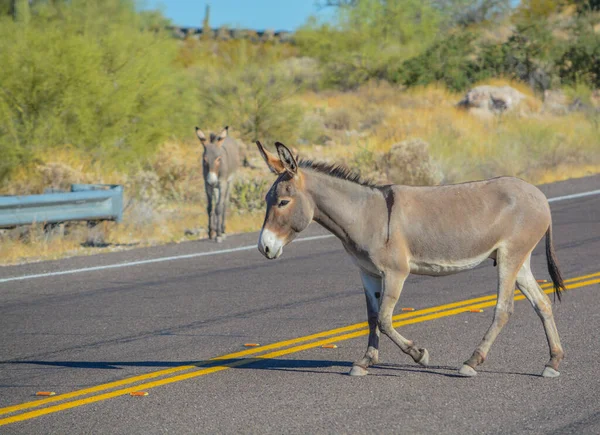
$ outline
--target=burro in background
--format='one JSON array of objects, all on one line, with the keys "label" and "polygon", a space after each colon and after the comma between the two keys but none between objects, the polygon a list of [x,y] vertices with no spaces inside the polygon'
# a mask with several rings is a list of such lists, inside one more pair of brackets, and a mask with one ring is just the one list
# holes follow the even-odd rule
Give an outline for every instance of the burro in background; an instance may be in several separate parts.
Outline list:
[{"label": "burro in background", "polygon": [[553,249],[551,213],[547,199],[539,189],[517,178],[503,177],[462,184],[427,187],[373,184],[338,166],[297,159],[284,144],[276,143],[278,155],[271,154],[257,141],[259,150],[268,166],[278,177],[266,196],[267,207],[265,219],[258,243],[258,249],[269,259],[279,258],[285,245],[290,242],[314,220],[338,237],[359,269],[366,297],[369,329],[368,347],[364,356],[353,364],[350,375],[365,375],[369,366],[378,362],[379,335],[381,331],[418,364],[427,365],[429,361],[428,351],[400,334],[392,325],[393,311],[409,274],[437,276],[455,273],[473,268],[488,258],[493,259],[498,269],[498,297],[492,323],[480,344],[458,372],[464,376],[476,376],[475,368],[484,362],[494,341],[513,311],[515,283],[529,301],[542,321],[549,347],[550,358],[542,373],[545,378],[559,376],[558,367],[564,355],[553,316],[551,303],[534,278],[530,265],[532,250],[545,235],[547,266],[559,299],[564,286]]},{"label": "burro in background", "polygon": [[225,239],[225,229],[226,207],[229,200],[230,192],[234,175],[243,160],[241,145],[228,135],[228,127],[224,128],[218,135],[210,133],[210,141],[200,129],[196,126],[196,134],[203,146],[204,150],[202,158],[204,180],[207,199],[208,231],[210,239],[215,239],[220,243]]}]

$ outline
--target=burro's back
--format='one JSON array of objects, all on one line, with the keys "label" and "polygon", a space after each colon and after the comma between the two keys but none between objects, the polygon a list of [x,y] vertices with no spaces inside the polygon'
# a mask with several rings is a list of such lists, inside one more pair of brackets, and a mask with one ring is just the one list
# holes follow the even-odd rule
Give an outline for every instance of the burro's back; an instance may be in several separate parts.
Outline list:
[{"label": "burro's back", "polygon": [[242,163],[243,159],[242,152],[242,148],[240,144],[235,139],[228,136],[225,139],[222,147],[224,151],[224,159],[223,164],[225,167],[224,174],[226,169],[227,176],[231,176],[238,170]]},{"label": "burro's back", "polygon": [[239,143],[228,135],[228,127],[226,127],[218,134],[210,133],[210,139],[196,126],[196,134],[203,146],[204,150],[202,157],[203,173],[207,198],[208,232],[210,239],[214,239],[218,242],[222,242],[225,237],[225,222],[226,208],[229,198],[232,183],[235,173],[243,162],[242,149]]}]

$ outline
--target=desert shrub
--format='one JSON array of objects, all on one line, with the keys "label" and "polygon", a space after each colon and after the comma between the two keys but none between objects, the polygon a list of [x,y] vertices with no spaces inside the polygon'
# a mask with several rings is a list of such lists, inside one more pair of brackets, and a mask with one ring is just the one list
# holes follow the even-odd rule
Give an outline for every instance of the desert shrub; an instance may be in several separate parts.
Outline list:
[{"label": "desert shrub", "polygon": [[386,116],[385,110],[379,107],[375,106],[367,106],[362,114],[359,124],[360,130],[366,130],[371,129],[381,124],[384,120]]},{"label": "desert shrub", "polygon": [[347,163],[347,166],[359,174],[366,179],[379,178],[380,176],[378,164],[378,153],[370,147],[365,145],[359,147],[358,151],[354,153]]},{"label": "desert shrub", "polygon": [[205,201],[205,194],[204,183],[202,171],[200,143],[195,144],[196,148],[176,142],[167,142],[161,146],[151,163],[151,169],[158,177],[158,181],[162,195],[169,200],[182,201]]},{"label": "desert shrub", "polygon": [[72,183],[84,183],[88,181],[86,174],[83,173],[80,168],[75,168],[61,162],[47,162],[37,166],[37,170],[41,176],[41,185],[47,187],[60,190],[69,191]]},{"label": "desert shrub", "polygon": [[125,208],[141,203],[146,204],[151,208],[161,208],[165,203],[165,199],[158,174],[151,170],[141,170],[129,177],[129,178],[125,184],[125,191],[127,196]]},{"label": "desert shrub", "polygon": [[476,25],[482,23],[488,23],[491,21],[497,21],[510,12],[511,4],[510,0],[433,0],[434,7],[439,10],[443,18],[443,23],[449,27],[458,27],[456,26],[466,27]]},{"label": "desert shrub", "polygon": [[322,78],[322,74],[317,60],[309,57],[304,56],[302,57],[293,57],[282,60],[279,65],[284,73],[292,83],[300,89],[307,90],[311,90],[315,91],[319,90]]},{"label": "desert shrub", "polygon": [[236,211],[243,213],[252,212],[258,210],[263,210],[265,206],[265,195],[273,182],[272,178],[238,177],[233,183],[230,200],[231,200],[231,204]]},{"label": "desert shrub", "polygon": [[432,185],[439,184],[442,180],[441,168],[434,162],[431,156],[428,143],[420,139],[413,139],[404,141],[392,146],[391,150],[380,157],[378,161],[378,165],[391,183],[409,185]]},{"label": "desert shrub", "polygon": [[359,0],[337,9],[334,23],[320,23],[314,18],[296,33],[295,39],[302,54],[318,59],[321,63],[323,72],[323,82],[324,86],[352,89],[371,79],[388,79],[402,61],[418,53],[432,41],[438,31],[440,19],[439,13],[428,3],[415,0],[396,2],[377,0]]},{"label": "desert shrub", "polygon": [[200,87],[201,100],[206,104],[205,111],[202,117],[202,123],[213,125],[230,125],[236,128],[243,140],[249,142],[259,140],[269,142],[277,140],[291,142],[297,141],[303,117],[303,107],[291,98],[297,93],[297,88],[280,68],[275,65],[271,68],[265,68],[253,62],[232,70],[224,76],[219,70],[204,70],[201,76],[202,81]]},{"label": "desert shrub", "polygon": [[388,152],[378,152],[368,147],[362,147],[350,159],[348,166],[365,178],[372,180],[378,183],[388,183],[408,185],[435,185],[440,183],[443,178],[441,168],[433,159],[430,153],[430,147],[428,143],[420,139],[408,139],[392,146]]},{"label": "desert shrub", "polygon": [[563,84],[574,85],[578,83],[584,83],[593,87],[600,88],[600,32],[594,31],[593,26],[590,26],[588,20],[583,18],[576,23],[574,31],[574,37],[570,42],[562,55],[558,61],[558,72]]},{"label": "desert shrub", "polygon": [[141,161],[154,152],[157,146],[171,134],[179,134],[184,124],[189,128],[189,110],[184,110],[187,99],[185,92],[186,76],[172,67],[177,51],[177,43],[162,31],[146,29],[146,22],[136,12],[134,2],[125,0],[74,0],[69,2],[35,2],[29,22],[15,21],[9,16],[0,16],[0,150],[3,154],[0,177],[6,177],[17,164],[27,163],[38,150],[69,144],[94,158],[124,168]]},{"label": "desert shrub", "polygon": [[325,127],[330,129],[337,130],[349,130],[356,127],[358,123],[358,114],[353,110],[344,106],[339,108],[333,109],[325,113],[324,122]]},{"label": "desert shrub", "polygon": [[314,111],[307,111],[304,116],[300,125],[299,138],[299,143],[306,144],[315,144],[317,143],[322,144],[330,137],[326,135],[326,128],[321,113],[313,110]]},{"label": "desert shrub", "polygon": [[476,37],[473,33],[461,32],[439,40],[421,54],[404,62],[398,72],[397,80],[407,86],[414,86],[425,85],[435,82],[441,82],[450,89],[456,91],[463,90],[476,81],[482,79],[477,63],[473,62],[472,57],[474,53],[474,48],[472,44]]}]

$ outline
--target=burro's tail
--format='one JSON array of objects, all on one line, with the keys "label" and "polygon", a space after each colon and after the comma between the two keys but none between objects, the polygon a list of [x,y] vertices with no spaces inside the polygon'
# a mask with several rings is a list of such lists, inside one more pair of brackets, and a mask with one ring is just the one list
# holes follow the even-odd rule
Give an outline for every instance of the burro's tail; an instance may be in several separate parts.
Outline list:
[{"label": "burro's tail", "polygon": [[558,265],[558,263],[555,252],[552,239],[552,224],[550,224],[546,233],[546,252],[548,271],[553,283],[555,291],[555,301],[557,296],[559,301],[561,301],[562,293],[565,289],[565,285],[560,271]]}]

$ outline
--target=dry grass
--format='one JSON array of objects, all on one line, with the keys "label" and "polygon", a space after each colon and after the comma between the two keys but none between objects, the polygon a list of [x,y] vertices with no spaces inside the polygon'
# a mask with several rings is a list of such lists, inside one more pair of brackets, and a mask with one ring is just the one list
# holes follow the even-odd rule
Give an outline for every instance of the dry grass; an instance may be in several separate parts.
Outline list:
[{"label": "dry grass", "polygon": [[[15,230],[0,236],[0,264],[7,265],[57,259],[79,255],[90,255],[158,245],[169,243],[178,243],[206,238],[206,213],[204,207],[190,207],[171,214],[171,219],[164,218],[158,225],[133,225],[126,219],[124,223],[104,222],[99,228],[89,229],[83,224],[72,225],[65,235],[50,235],[44,232],[42,226],[35,226],[28,230],[26,235],[12,234]],[[259,230],[265,215],[261,210],[251,213],[241,214],[233,212],[227,219],[227,234],[233,234]]]},{"label": "dry grass", "polygon": [[[522,84],[496,80],[484,83],[500,86],[510,85],[527,95],[528,99],[519,111],[483,120],[454,106],[463,96],[435,86],[406,90],[384,83],[371,83],[353,92],[307,92],[298,98],[305,108],[312,127],[319,126],[314,136],[326,137],[307,144],[288,144],[297,148],[301,156],[328,161],[344,162],[367,174],[380,170],[379,175],[401,171],[415,163],[401,161],[392,168],[378,167],[392,147],[400,143],[426,143],[417,153],[404,153],[412,159],[418,154],[435,172],[435,177],[427,179],[450,183],[503,175],[514,175],[537,184],[600,173],[600,115],[579,113],[557,116],[540,113],[541,101]],[[130,174],[124,174],[91,161],[68,147],[38,155],[35,167],[19,170],[3,193],[39,193],[49,186],[64,188],[74,182],[125,184],[127,207],[123,224],[105,223],[92,236],[84,225],[76,226],[64,236],[48,236],[37,226],[25,237],[3,236],[0,240],[0,264],[7,264],[80,255],[196,239],[206,237],[205,195],[199,158],[202,148],[196,143],[167,142],[146,166]],[[227,222],[227,233],[259,231],[264,215],[262,200],[272,178],[265,169],[246,169],[242,171],[234,203],[239,210],[230,210]],[[263,165],[251,146],[248,154],[253,165]]]},{"label": "dry grass", "polygon": [[303,147],[300,152],[329,160],[337,158],[348,161],[361,150],[368,150],[375,153],[386,153],[397,143],[408,140],[419,139],[429,143],[432,158],[441,165],[445,183],[458,182],[501,175],[519,176],[533,183],[545,182],[558,165],[572,169],[584,166],[591,167],[600,162],[600,145],[598,121],[580,113],[575,113],[564,116],[539,115],[541,104],[525,86],[505,81],[495,80],[487,83],[499,86],[510,85],[529,96],[522,110],[484,120],[454,106],[463,96],[434,86],[406,91],[387,85],[370,85],[353,92],[342,94],[330,94],[320,99],[318,94],[305,95],[306,101],[325,112],[341,108],[359,118],[368,116],[371,111],[384,109],[385,118],[362,135],[348,136],[329,132],[334,138],[332,145],[319,148]]}]

